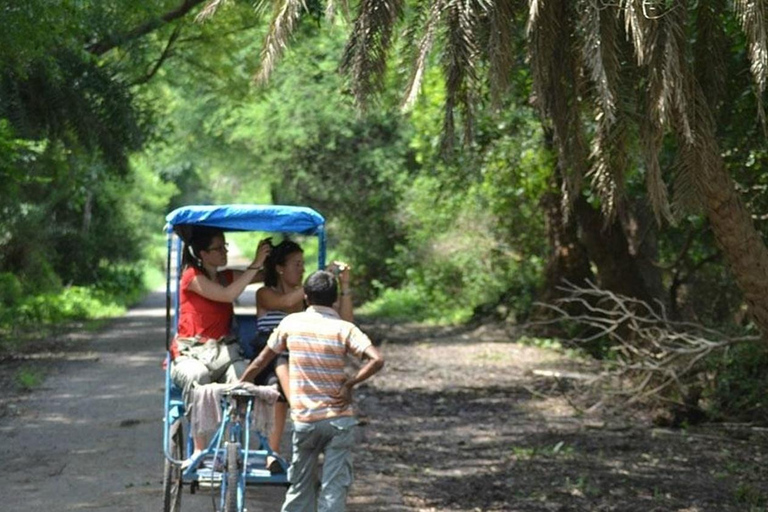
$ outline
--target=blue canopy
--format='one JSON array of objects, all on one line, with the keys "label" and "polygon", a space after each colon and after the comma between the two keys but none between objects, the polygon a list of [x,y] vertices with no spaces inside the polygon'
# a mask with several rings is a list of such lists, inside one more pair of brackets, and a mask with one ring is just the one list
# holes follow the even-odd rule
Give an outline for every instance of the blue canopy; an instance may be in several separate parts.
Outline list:
[{"label": "blue canopy", "polygon": [[[168,253],[167,262],[166,303],[166,350],[169,350],[172,332],[171,323],[171,304],[174,304],[174,318],[179,319],[179,296],[175,291],[179,289],[182,245],[182,237],[191,236],[192,226],[205,226],[218,228],[224,231],[259,231],[273,233],[292,233],[306,235],[316,235],[318,239],[318,268],[325,268],[326,242],[324,227],[325,221],[322,215],[310,208],[298,206],[268,205],[232,204],[234,205],[194,205],[181,207],[169,213],[166,217],[166,228]],[[173,235],[176,231],[176,243],[175,288],[171,286],[172,271]]]},{"label": "blue canopy", "polygon": [[181,207],[173,211],[166,216],[167,225],[166,230],[170,233],[176,225],[201,225],[219,228],[226,231],[256,231],[286,233],[296,233],[306,235],[322,234],[325,221],[322,215],[310,208],[298,206],[266,205],[234,204],[230,205],[198,205]]}]

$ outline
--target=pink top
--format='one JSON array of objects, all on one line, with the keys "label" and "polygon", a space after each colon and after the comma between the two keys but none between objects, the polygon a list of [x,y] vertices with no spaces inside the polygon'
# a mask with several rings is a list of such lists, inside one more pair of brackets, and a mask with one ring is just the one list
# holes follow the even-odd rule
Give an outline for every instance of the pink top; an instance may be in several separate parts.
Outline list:
[{"label": "pink top", "polygon": [[[198,275],[203,275],[202,271],[190,266],[184,270],[180,284],[180,299],[179,318],[177,332],[177,337],[200,337],[206,339],[218,339],[229,334],[234,312],[233,304],[229,302],[218,302],[204,297],[188,289],[191,281]],[[221,284],[227,285],[233,281],[233,274],[231,270],[226,270],[218,273]],[[178,350],[174,339],[171,348],[171,352],[174,359],[178,354]]]}]

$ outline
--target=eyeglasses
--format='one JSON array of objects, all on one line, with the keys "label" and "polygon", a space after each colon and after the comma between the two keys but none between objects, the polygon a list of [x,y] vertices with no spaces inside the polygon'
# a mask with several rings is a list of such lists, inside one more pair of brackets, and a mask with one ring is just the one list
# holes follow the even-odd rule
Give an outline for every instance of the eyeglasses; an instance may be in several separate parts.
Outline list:
[{"label": "eyeglasses", "polygon": [[206,251],[211,252],[215,251],[220,252],[228,252],[228,245],[226,242],[223,246],[213,247],[206,249]]}]

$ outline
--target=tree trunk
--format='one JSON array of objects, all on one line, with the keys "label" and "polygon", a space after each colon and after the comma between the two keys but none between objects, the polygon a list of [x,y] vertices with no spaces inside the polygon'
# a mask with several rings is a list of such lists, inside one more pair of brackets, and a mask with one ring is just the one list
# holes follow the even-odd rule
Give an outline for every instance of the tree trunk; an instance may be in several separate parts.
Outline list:
[{"label": "tree trunk", "polygon": [[545,213],[549,252],[547,264],[545,271],[545,284],[538,300],[545,302],[550,302],[563,295],[557,289],[565,280],[576,285],[582,285],[588,280],[594,279],[587,252],[579,239],[577,226],[572,217],[566,222],[562,213],[562,194],[553,191],[545,194],[541,199],[540,204]]},{"label": "tree trunk", "polygon": [[[744,205],[718,151],[711,151],[706,157],[712,162],[697,184],[711,226],[716,239],[732,271],[737,283],[743,294],[753,319],[765,338],[768,333],[768,250],[760,234],[755,228],[751,215]],[[707,147],[717,149],[711,143]]]},{"label": "tree trunk", "polygon": [[760,234],[756,229],[750,212],[746,208],[725,165],[717,139],[713,112],[700,86],[694,81],[694,100],[688,113],[690,118],[696,121],[690,125],[691,131],[688,137],[682,128],[677,126],[678,136],[681,141],[681,156],[685,169],[693,170],[693,176],[698,198],[703,206],[715,237],[742,293],[754,322],[761,332],[764,339],[768,340],[768,249]]},{"label": "tree trunk", "polygon": [[644,277],[646,270],[639,262],[638,256],[632,253],[627,237],[619,221],[615,221],[606,227],[601,213],[590,205],[583,197],[579,197],[574,204],[574,214],[577,218],[581,234],[581,240],[586,248],[590,258],[596,265],[600,287],[627,296],[639,299],[652,304],[657,297],[646,283]]}]

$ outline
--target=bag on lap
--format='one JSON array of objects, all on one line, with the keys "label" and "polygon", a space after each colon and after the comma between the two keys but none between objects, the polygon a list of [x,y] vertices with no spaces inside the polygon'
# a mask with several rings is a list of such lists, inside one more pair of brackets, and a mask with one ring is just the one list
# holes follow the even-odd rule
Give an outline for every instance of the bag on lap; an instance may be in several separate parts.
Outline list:
[{"label": "bag on lap", "polygon": [[241,359],[239,352],[238,339],[232,336],[226,336],[218,339],[208,339],[200,337],[180,337],[176,339],[179,350],[179,355],[193,358],[203,363],[213,376],[223,373],[234,362]]}]

